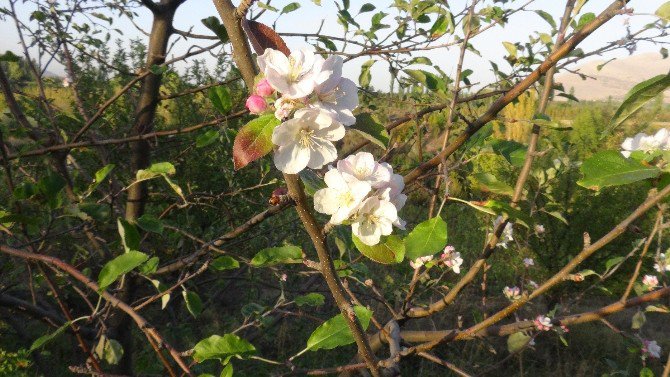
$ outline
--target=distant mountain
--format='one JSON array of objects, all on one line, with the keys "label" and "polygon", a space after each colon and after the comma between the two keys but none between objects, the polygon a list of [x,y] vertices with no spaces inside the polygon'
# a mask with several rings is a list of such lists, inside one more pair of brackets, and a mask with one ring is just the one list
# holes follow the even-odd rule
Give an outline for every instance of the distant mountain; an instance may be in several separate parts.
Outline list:
[{"label": "distant mountain", "polygon": [[[605,62],[605,60],[594,60],[586,62],[571,68],[577,72],[587,75],[587,79],[583,80],[579,75],[567,72],[560,73],[556,77],[556,82],[562,83],[567,93],[574,87],[574,95],[581,100],[605,100],[610,96],[616,100],[621,100],[632,87],[640,82],[660,74],[667,74],[670,70],[670,58],[664,60],[659,53],[643,53],[614,60],[604,65],[600,71],[597,67]],[[670,89],[665,94],[665,102],[670,104]]]}]

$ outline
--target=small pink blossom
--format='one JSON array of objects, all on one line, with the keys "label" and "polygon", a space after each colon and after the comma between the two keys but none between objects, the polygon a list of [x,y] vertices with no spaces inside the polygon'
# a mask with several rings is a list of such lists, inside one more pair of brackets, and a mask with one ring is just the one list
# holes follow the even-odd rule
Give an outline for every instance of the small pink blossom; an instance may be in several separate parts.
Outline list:
[{"label": "small pink blossom", "polygon": [[261,79],[256,85],[255,91],[257,95],[264,97],[271,96],[269,95],[273,94],[274,90],[270,84],[267,79]]},{"label": "small pink blossom", "polygon": [[280,280],[283,282],[286,282],[287,280],[287,274],[285,273],[280,276]]},{"label": "small pink blossom", "polygon": [[444,264],[444,265],[453,270],[456,274],[460,274],[461,265],[463,264],[463,259],[460,253],[455,251],[454,247],[450,245],[447,245],[444,250],[443,254],[440,257]]},{"label": "small pink blossom", "polygon": [[569,332],[569,328],[566,326],[561,324],[560,327],[563,331],[564,333],[568,333]]},{"label": "small pink blossom", "polygon": [[253,114],[259,114],[264,112],[268,107],[267,103],[264,98],[258,95],[251,95],[246,102],[246,106],[249,111]]},{"label": "small pink blossom", "polygon": [[420,257],[414,260],[409,262],[410,266],[414,269],[418,269],[426,263],[432,260],[434,256],[423,256],[425,257]]},{"label": "small pink blossom", "polygon": [[510,287],[506,286],[505,288],[504,286],[503,292],[504,296],[511,301],[515,301],[521,298],[521,291],[519,287],[513,286],[515,287]]},{"label": "small pink blossom", "polygon": [[657,277],[653,275],[645,275],[642,280],[642,283],[647,290],[652,290],[658,286],[659,285],[659,281]]},{"label": "small pink blossom", "polygon": [[642,352],[644,356],[648,356],[652,358],[660,358],[661,354],[661,348],[657,343],[655,340],[650,341],[645,339],[642,343],[643,343],[642,348]]},{"label": "small pink blossom", "polygon": [[549,317],[542,315],[538,315],[534,321],[534,324],[537,329],[541,331],[549,331],[553,326]]},{"label": "small pink blossom", "polygon": [[526,268],[527,267],[534,266],[534,260],[531,258],[525,258],[524,257],[523,262]]},{"label": "small pink blossom", "polygon": [[529,286],[534,289],[537,289],[539,286],[535,281],[531,280],[529,280],[528,283]]},{"label": "small pink blossom", "polygon": [[534,227],[535,232],[539,235],[544,234],[545,230],[545,227],[541,224],[536,224]]}]

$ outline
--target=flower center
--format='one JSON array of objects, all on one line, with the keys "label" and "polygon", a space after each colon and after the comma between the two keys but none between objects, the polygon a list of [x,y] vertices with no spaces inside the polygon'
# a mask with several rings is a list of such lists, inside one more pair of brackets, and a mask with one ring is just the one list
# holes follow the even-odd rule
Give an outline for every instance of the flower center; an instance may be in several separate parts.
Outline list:
[{"label": "flower center", "polygon": [[370,169],[369,169],[366,167],[357,167],[356,169],[356,173],[359,179],[362,179],[370,175]]},{"label": "flower center", "polygon": [[313,143],[312,139],[314,131],[310,129],[302,129],[300,132],[298,141],[299,145],[303,148],[310,148]]},{"label": "flower center", "polygon": [[293,57],[289,57],[289,64],[288,81],[292,83],[298,82],[302,75],[302,63],[297,63],[295,59]]},{"label": "flower center", "polygon": [[345,207],[350,207],[355,202],[354,198],[351,194],[350,192],[341,192],[339,196],[339,200],[342,206]]}]

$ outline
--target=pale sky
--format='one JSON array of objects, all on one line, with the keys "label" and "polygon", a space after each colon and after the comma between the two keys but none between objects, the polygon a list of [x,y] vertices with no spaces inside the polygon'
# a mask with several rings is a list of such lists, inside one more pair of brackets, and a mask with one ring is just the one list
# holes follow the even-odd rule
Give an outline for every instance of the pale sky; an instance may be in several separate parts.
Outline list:
[{"label": "pale sky", "polygon": [[[540,9],[551,13],[558,24],[564,5],[564,0],[536,0],[527,7],[528,11],[515,14],[504,27],[497,26],[476,37],[470,42],[481,52],[482,58],[471,53],[466,54],[465,67],[474,70],[470,81],[484,83],[492,81],[489,60],[496,62],[504,71],[509,71],[509,65],[503,58],[507,53],[501,42],[525,42],[535,31],[549,32],[551,27],[533,11]],[[308,0],[301,0],[301,9],[282,16],[275,26],[278,32],[316,32],[323,20],[322,34],[342,36],[342,29],[336,22],[336,8],[332,0],[323,0],[321,7]],[[666,0],[632,0],[629,6],[635,10],[635,16],[618,16],[588,38],[580,46],[585,52],[625,36],[626,21],[634,32],[641,26],[657,19],[652,13]],[[200,19],[217,14],[212,2],[208,0],[189,0],[176,12],[175,23],[177,28],[203,34],[212,34],[201,24]],[[455,71],[458,46],[414,54],[428,57],[449,75]],[[19,52],[18,40],[13,22],[7,19],[0,22],[0,51],[9,50]],[[362,4],[368,2],[376,5],[378,9],[373,12],[362,15],[361,20],[369,20],[371,15],[381,10],[390,14],[386,19],[392,25],[395,9],[383,8],[392,1],[351,0],[350,12],[355,15]],[[372,68],[372,85],[379,89],[387,89],[390,81],[387,64],[378,61]],[[112,32],[112,39],[138,37],[148,39],[125,20],[116,22],[113,26],[122,30],[123,35]],[[345,64],[344,75],[357,82],[361,64],[370,57],[360,57]],[[171,52],[171,56],[181,55],[192,43],[203,47],[213,41],[193,40],[186,42],[181,38]],[[598,13],[612,2],[608,0],[590,0],[581,11]],[[149,10],[138,9],[140,16],[136,21],[145,30],[149,30],[151,21]],[[303,38],[291,37],[286,40],[291,49],[309,47]],[[463,9],[469,1],[463,0],[449,1],[454,14]],[[638,47],[638,52],[658,51],[660,46],[642,42]],[[276,20],[276,14],[266,12],[259,21],[270,25]],[[605,59],[627,56],[627,51],[619,51],[596,59]],[[32,4],[20,5],[26,20],[34,8]],[[275,0],[270,4],[279,9],[293,1],[287,0]],[[214,63],[214,58],[204,53],[197,58],[206,58],[211,68]],[[522,5],[526,0],[509,1],[506,7]],[[62,67],[52,66],[49,71],[62,74]],[[412,68],[431,70],[424,65]],[[187,63],[178,64],[177,69],[183,69]],[[436,43],[446,43],[448,36]],[[670,42],[667,37],[664,43]],[[670,59],[667,64],[670,70]]]}]

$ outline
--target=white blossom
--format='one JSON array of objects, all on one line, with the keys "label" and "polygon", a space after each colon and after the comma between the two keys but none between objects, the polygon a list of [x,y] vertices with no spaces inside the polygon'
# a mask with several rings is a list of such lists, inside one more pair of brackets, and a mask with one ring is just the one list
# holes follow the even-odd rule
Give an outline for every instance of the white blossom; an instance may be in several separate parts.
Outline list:
[{"label": "white blossom", "polygon": [[300,109],[295,113],[295,117],[286,121],[274,129],[271,141],[278,146],[274,156],[274,163],[280,171],[290,174],[296,174],[306,167],[317,169],[337,159],[337,151],[332,142],[342,139],[345,133],[344,127],[327,113],[316,109]]},{"label": "white blossom", "polygon": [[353,110],[359,105],[358,94],[358,89],[355,83],[349,79],[342,77],[342,69],[343,61],[340,56],[331,56],[322,62],[321,69],[323,73],[329,72],[329,75],[319,80],[314,90],[315,98],[311,106],[317,107],[331,112],[338,121],[346,126],[354,124],[356,120],[353,114]]},{"label": "white blossom", "polygon": [[332,215],[329,223],[336,224],[340,224],[350,218],[354,213],[363,200],[371,190],[370,184],[368,182],[356,180],[347,180],[343,174],[338,169],[331,169],[326,173],[324,178],[325,182],[328,187],[317,191],[314,195],[314,202],[315,210],[321,213]]},{"label": "white blossom", "polygon": [[352,233],[361,240],[364,244],[371,246],[378,244],[382,235],[383,236],[392,234],[393,224],[398,219],[396,207],[390,202],[386,200],[381,200],[379,197],[373,196],[365,200],[359,208],[352,225]]},{"label": "white blossom", "polygon": [[317,80],[321,80],[324,73],[320,70],[323,68],[319,58],[308,50],[300,50],[292,52],[288,57],[278,50],[270,49],[266,49],[263,55],[259,56],[257,60],[260,69],[271,86],[285,97],[291,99],[296,99],[309,96],[314,90]]},{"label": "white blossom", "polygon": [[643,133],[639,133],[631,138],[626,138],[621,145],[622,151],[621,153],[626,157],[630,156],[633,151],[641,151],[647,153],[653,152],[659,150],[667,150],[670,146],[670,132],[666,129],[660,129],[655,135],[647,135]]},{"label": "white blossom", "polygon": [[545,227],[541,224],[536,224],[534,227],[535,232],[539,235],[543,234],[545,231]]},{"label": "white blossom", "polygon": [[463,263],[463,259],[460,253],[455,251],[454,247],[450,245],[447,245],[444,250],[441,258],[443,262],[448,268],[452,269],[454,273],[459,274],[461,270],[460,268]]},{"label": "white blossom", "polygon": [[654,268],[656,271],[661,273],[666,272],[670,272],[670,261],[666,256],[666,254],[662,253],[661,253],[658,258],[656,264],[655,262]]},{"label": "white blossom", "polygon": [[534,260],[531,258],[525,258],[524,257],[523,262],[526,268],[527,267],[534,266]]},{"label": "white blossom", "polygon": [[386,167],[376,162],[373,155],[367,152],[360,152],[354,155],[351,155],[337,162],[337,168],[342,174],[347,181],[353,180],[364,181],[370,184],[371,187],[376,189],[387,186],[391,178],[391,174]]},{"label": "white blossom", "polygon": [[643,340],[643,345],[642,352],[652,358],[660,358],[661,354],[661,348],[655,340],[650,341],[648,340]]},{"label": "white blossom", "polygon": [[[507,249],[508,243],[513,241],[513,224],[510,222],[508,222],[505,227],[498,241],[497,246]],[[493,224],[493,229],[497,228],[499,224],[503,222],[503,216],[498,216],[495,220]]]},{"label": "white blossom", "polygon": [[534,324],[538,330],[542,331],[546,331],[550,330],[553,326],[549,317],[542,315],[538,315],[534,321]]}]

